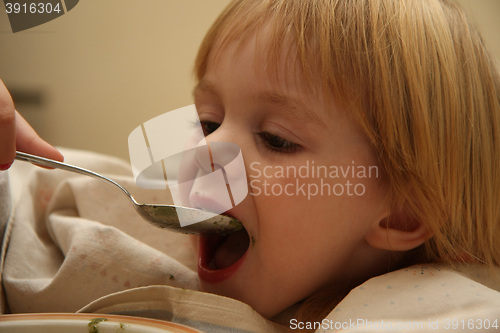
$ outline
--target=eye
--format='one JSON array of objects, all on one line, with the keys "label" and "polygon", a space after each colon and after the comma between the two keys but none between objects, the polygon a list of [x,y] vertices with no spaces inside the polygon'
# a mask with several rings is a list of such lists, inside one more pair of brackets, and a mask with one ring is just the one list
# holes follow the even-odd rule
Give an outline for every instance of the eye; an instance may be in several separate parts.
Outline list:
[{"label": "eye", "polygon": [[280,137],[280,136],[267,132],[261,132],[257,134],[269,150],[274,152],[287,153],[293,153],[299,151],[302,147],[298,144],[292,142]]},{"label": "eye", "polygon": [[202,128],[204,135],[207,136],[216,131],[220,126],[220,124],[215,122],[209,121],[200,121],[200,124]]}]

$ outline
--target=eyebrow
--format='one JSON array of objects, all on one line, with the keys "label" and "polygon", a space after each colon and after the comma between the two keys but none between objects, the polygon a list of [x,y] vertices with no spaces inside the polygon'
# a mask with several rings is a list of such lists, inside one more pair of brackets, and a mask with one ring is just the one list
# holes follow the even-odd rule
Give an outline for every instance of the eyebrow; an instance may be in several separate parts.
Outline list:
[{"label": "eyebrow", "polygon": [[285,108],[292,111],[289,115],[301,122],[314,123],[322,127],[326,127],[326,125],[315,112],[314,112],[302,101],[296,98],[273,91],[264,91],[253,97],[262,100],[270,104]]},{"label": "eyebrow", "polygon": [[[266,103],[290,110],[292,111],[288,115],[301,122],[311,123],[311,122],[318,125],[324,129],[326,129],[326,125],[315,112],[314,112],[302,101],[292,96],[285,95],[277,91],[263,91],[251,96],[252,100],[264,101]],[[199,90],[214,95],[219,95],[215,86],[211,82],[202,79],[193,90],[194,97]]]},{"label": "eyebrow", "polygon": [[195,96],[198,91],[202,91],[207,92],[213,95],[218,95],[217,90],[213,84],[206,80],[203,79],[199,81],[199,82],[195,87],[193,90],[192,95]]}]

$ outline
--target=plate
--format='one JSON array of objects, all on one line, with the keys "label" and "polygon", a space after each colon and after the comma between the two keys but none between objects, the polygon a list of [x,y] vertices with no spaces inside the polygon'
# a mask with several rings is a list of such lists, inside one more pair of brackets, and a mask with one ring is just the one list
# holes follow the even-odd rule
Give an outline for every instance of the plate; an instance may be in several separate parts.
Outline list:
[{"label": "plate", "polygon": [[87,314],[51,313],[43,313],[41,314],[22,314],[0,315],[0,332],[17,333],[200,333],[201,331],[179,324],[171,322],[139,317],[115,315]]}]

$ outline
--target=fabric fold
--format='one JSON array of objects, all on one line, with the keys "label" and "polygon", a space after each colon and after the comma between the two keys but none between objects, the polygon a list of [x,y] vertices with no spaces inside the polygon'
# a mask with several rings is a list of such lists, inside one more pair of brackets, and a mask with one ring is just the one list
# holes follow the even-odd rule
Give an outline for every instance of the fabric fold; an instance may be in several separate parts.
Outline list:
[{"label": "fabric fold", "polygon": [[277,333],[289,331],[286,327],[265,319],[248,305],[239,301],[230,298],[202,292],[184,289],[174,288],[170,286],[149,286],[123,291],[103,297],[82,308],[79,312],[106,313],[138,316],[171,321],[187,325],[201,330],[208,333],[212,332],[216,333],[231,332],[235,333],[242,332],[273,332]]},{"label": "fabric fold", "polygon": [[[10,235],[3,276],[3,282],[11,312],[73,312],[96,299],[111,293],[144,285],[170,285],[198,290],[198,280],[191,261],[190,268],[178,260],[194,259],[194,254],[185,250],[190,241],[188,236],[157,229],[146,222],[137,214],[127,198],[112,186],[91,178],[59,170],[46,170],[34,167],[23,169],[23,175],[13,175],[16,180],[23,179],[24,187],[16,204],[15,212],[12,217],[12,231]],[[89,155],[69,151],[67,158],[72,164],[85,166],[89,163],[95,172],[115,171],[112,177],[133,187],[127,164],[94,154],[89,154],[94,158],[87,162]],[[183,248],[182,254],[175,258],[176,248]],[[153,192],[143,196],[144,201],[148,199],[147,195],[158,196]]]}]

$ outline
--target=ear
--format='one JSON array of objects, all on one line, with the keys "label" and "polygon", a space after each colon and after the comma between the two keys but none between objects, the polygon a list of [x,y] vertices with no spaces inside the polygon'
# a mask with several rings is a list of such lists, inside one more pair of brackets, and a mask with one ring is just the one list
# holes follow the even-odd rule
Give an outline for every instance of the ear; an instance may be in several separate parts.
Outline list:
[{"label": "ear", "polygon": [[374,225],[365,238],[365,240],[371,247],[384,250],[395,251],[407,251],[415,248],[421,245],[432,236],[431,231],[430,233],[421,222],[413,220],[401,213],[396,213],[384,218]]}]

